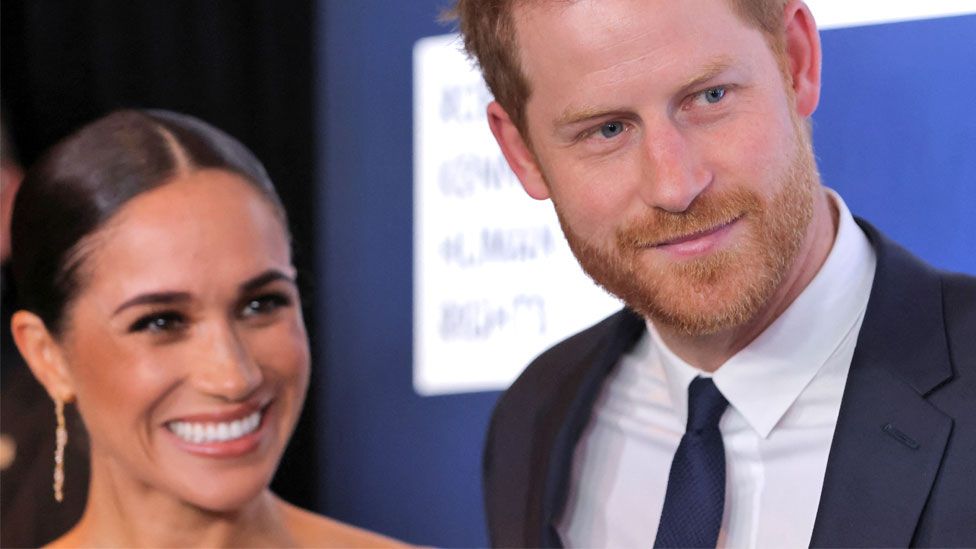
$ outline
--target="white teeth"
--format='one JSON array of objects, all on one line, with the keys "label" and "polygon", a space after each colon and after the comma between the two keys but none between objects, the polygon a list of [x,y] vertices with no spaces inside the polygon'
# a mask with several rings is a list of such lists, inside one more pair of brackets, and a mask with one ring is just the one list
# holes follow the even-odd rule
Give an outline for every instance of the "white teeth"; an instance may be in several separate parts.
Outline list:
[{"label": "white teeth", "polygon": [[211,423],[194,423],[182,421],[174,421],[167,423],[168,429],[180,438],[188,442],[195,444],[218,442],[223,442],[240,438],[255,431],[261,422],[262,412],[257,411],[243,418],[229,422]]}]

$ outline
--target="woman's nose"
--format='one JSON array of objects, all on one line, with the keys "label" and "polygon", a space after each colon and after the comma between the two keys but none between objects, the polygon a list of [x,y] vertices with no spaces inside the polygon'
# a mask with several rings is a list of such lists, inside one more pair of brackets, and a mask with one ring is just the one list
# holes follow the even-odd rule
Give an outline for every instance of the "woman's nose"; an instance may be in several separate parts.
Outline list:
[{"label": "woman's nose", "polygon": [[236,401],[245,399],[259,387],[263,380],[263,373],[235,328],[230,322],[214,325],[205,338],[206,342],[202,344],[200,359],[197,364],[192,365],[194,382],[198,389],[208,394],[229,401]]}]

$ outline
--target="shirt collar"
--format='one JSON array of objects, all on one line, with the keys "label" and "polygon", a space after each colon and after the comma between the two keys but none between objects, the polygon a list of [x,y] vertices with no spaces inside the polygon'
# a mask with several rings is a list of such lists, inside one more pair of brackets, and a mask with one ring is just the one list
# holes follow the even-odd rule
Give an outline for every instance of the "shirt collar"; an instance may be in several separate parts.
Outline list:
[{"label": "shirt collar", "polygon": [[857,323],[865,310],[875,271],[876,257],[866,237],[857,225],[843,200],[831,189],[826,190],[839,212],[838,230],[831,250],[821,269],[796,299],[765,331],[712,374],[694,368],[668,349],[651,322],[646,322],[654,347],[663,365],[669,392],[676,410],[684,423],[687,412],[687,388],[696,376],[713,377],[716,385],[730,403],[760,436],[766,438],[783,416]]}]

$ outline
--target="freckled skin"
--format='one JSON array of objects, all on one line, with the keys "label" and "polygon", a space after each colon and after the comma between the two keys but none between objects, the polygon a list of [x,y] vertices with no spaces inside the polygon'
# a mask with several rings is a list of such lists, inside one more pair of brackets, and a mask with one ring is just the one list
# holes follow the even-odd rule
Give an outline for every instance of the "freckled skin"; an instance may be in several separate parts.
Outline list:
[{"label": "freckled skin", "polygon": [[[787,7],[788,80],[761,32],[741,22],[724,1],[583,0],[576,2],[535,2],[519,4],[515,17],[521,65],[531,91],[526,107],[527,137],[520,135],[498,103],[489,106],[489,121],[501,147],[527,192],[536,199],[551,198],[567,237],[582,266],[597,281],[651,319],[678,355],[701,368],[714,369],[755,337],[795,299],[824,262],[835,234],[831,208],[820,184],[803,120],[813,112],[819,91],[819,44],[810,14],[799,1]],[[658,244],[719,228],[732,220],[730,227],[696,243],[670,247]]]}]

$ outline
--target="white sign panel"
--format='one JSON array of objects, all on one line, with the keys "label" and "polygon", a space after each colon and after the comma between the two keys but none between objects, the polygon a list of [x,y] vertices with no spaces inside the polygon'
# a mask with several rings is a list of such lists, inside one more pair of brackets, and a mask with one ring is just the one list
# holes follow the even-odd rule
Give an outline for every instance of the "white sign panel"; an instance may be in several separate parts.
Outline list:
[{"label": "white sign panel", "polygon": [[503,389],[509,385],[533,358],[551,345],[592,324],[622,306],[597,286],[579,268],[565,241],[550,202],[532,200],[524,191],[504,160],[487,125],[485,110],[491,97],[478,71],[461,52],[459,39],[453,35],[421,39],[414,47],[414,186],[414,387],[422,395]]},{"label": "white sign panel", "polygon": [[976,13],[976,0],[806,0],[820,29],[856,26],[949,16],[955,16]]}]

